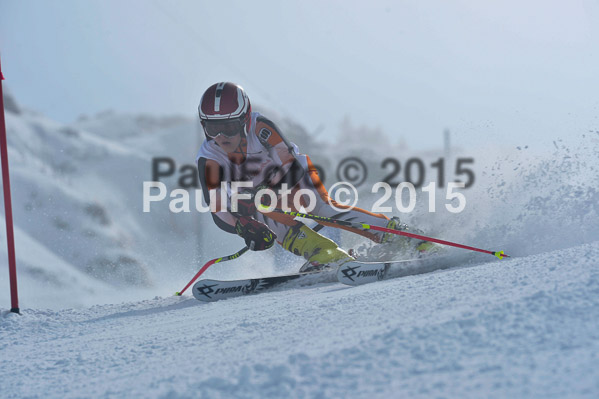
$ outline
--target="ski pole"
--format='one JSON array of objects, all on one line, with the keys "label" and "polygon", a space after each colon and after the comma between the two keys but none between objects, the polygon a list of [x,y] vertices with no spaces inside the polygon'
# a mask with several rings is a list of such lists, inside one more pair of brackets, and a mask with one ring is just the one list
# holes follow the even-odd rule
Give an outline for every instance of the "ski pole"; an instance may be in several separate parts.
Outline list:
[{"label": "ski pole", "polygon": [[218,263],[227,261],[235,259],[239,257],[249,250],[249,247],[246,246],[234,254],[224,257],[217,258],[213,259],[206,263],[181,291],[175,293],[175,296],[181,296],[192,283],[212,265]]},{"label": "ski pole", "polygon": [[275,212],[295,217],[299,217],[323,222],[341,226],[374,230],[418,239],[456,247],[469,250],[490,254],[495,256],[500,259],[504,257],[510,257],[502,251],[491,251],[447,241],[408,232],[356,222],[345,221],[311,214],[307,214],[293,211],[285,211],[281,209],[275,208],[274,209],[264,205],[259,206],[262,213]]}]

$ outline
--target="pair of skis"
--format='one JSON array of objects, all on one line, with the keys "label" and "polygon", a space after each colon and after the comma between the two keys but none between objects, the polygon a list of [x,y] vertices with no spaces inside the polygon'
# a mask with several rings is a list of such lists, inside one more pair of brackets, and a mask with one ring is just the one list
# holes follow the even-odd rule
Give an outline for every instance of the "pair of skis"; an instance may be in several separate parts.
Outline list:
[{"label": "pair of skis", "polygon": [[[317,276],[321,277],[325,275],[325,271],[320,271],[254,279],[226,281],[204,279],[195,283],[192,289],[194,297],[203,301],[212,301],[259,292],[293,280],[312,280]],[[350,227],[384,232],[435,243],[493,255],[500,259],[510,257],[502,251],[491,251],[443,240],[393,229],[356,222],[340,220],[316,215],[281,210],[275,208],[271,209],[263,205],[258,209],[265,214],[273,212],[295,217],[315,220],[320,223],[337,227]],[[336,269],[336,280],[346,285],[359,285],[384,279],[391,265],[399,263],[406,264],[417,264],[421,259],[389,262],[371,262],[349,261]],[[225,257],[214,259],[205,264],[181,291],[174,294],[181,296],[193,283],[202,274],[212,265],[218,263],[235,259],[249,250],[247,246],[236,253]]]},{"label": "pair of skis", "polygon": [[350,261],[336,268],[326,268],[321,271],[299,273],[270,277],[229,281],[206,279],[201,280],[195,283],[192,288],[192,293],[195,298],[201,301],[210,302],[261,292],[293,281],[300,285],[308,285],[323,282],[336,281],[331,274],[335,273],[336,280],[344,284],[354,286],[381,280],[385,278],[390,267],[394,264],[419,263],[420,259],[389,262],[370,262]]}]

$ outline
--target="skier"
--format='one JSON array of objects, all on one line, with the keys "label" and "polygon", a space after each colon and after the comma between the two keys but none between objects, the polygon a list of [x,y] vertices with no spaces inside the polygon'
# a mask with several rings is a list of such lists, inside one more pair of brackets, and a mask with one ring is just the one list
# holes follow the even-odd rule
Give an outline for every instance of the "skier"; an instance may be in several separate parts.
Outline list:
[{"label": "skier", "polygon": [[[221,207],[221,182],[252,182],[253,194],[260,188],[267,187],[278,193],[284,182],[290,187],[285,200],[280,194],[275,205],[278,209],[283,202],[295,211],[299,211],[292,200],[300,188],[312,191],[316,198],[316,205],[311,214],[342,220],[354,220],[373,225],[397,229],[408,229],[396,217],[390,219],[382,214],[375,214],[359,208],[351,208],[335,203],[329,196],[308,156],[300,153],[296,145],[287,141],[273,122],[257,112],[252,112],[250,100],[241,86],[229,82],[222,82],[210,86],[202,96],[198,109],[201,122],[206,138],[197,155],[199,178],[206,203],[214,207],[213,218],[217,226],[223,230],[241,236],[250,249],[257,251],[268,249],[274,245],[275,240],[286,250],[307,259],[300,272],[321,268],[325,265],[334,266],[355,259],[334,242],[288,215],[273,212],[267,213],[257,211],[253,197],[248,200],[239,200],[237,212],[231,210],[231,190],[226,193],[228,200],[226,207]],[[340,227],[366,237],[374,242],[395,249],[411,247],[421,252],[429,250],[433,244],[425,241],[419,241],[392,234],[345,227]],[[210,204],[209,190],[216,190],[216,204]],[[300,204],[305,207],[309,202],[309,198],[303,193]]]}]

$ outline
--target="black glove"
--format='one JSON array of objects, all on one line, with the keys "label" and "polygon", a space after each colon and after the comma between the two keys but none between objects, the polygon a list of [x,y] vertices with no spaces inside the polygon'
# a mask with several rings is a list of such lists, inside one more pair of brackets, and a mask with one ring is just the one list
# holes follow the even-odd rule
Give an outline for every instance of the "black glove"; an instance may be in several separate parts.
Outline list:
[{"label": "black glove", "polygon": [[270,230],[265,224],[247,217],[240,217],[236,224],[235,228],[238,235],[244,238],[246,244],[251,250],[258,251],[264,250],[273,247],[276,237],[275,233]]},{"label": "black glove", "polygon": [[251,199],[238,199],[237,204],[238,202],[237,213],[238,215],[245,216],[252,216],[256,214],[257,210],[257,209],[254,202],[254,198],[253,195]]}]

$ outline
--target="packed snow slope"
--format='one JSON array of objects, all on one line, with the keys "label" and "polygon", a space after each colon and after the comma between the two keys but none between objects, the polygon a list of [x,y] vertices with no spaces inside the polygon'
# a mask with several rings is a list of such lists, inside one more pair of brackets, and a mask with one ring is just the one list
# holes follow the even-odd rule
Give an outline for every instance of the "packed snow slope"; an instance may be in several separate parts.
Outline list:
[{"label": "packed snow slope", "polygon": [[357,287],[349,287],[334,283],[305,287],[290,286],[271,292],[206,304],[189,297],[158,297],[146,301],[116,305],[104,305],[78,310],[53,311],[25,309],[22,316],[4,313],[0,327],[2,398],[288,398],[373,398],[410,397],[503,398],[507,397],[560,398],[598,397],[599,388],[599,242],[574,247],[510,260],[475,263],[463,267],[394,279]]},{"label": "packed snow slope", "polygon": [[[491,147],[453,151],[452,157],[472,157],[476,181],[464,194],[468,201],[464,211],[455,215],[444,210],[445,189],[438,189],[435,214],[428,209],[428,197],[420,191],[415,212],[401,215],[402,220],[436,237],[492,250],[505,250],[512,258],[500,261],[490,256],[457,251],[431,273],[415,274],[351,289],[335,282],[304,287],[291,284],[271,292],[209,304],[200,303],[190,296],[172,297],[207,260],[233,252],[243,245],[240,238],[217,230],[209,215],[170,213],[168,203],[161,203],[149,213],[142,213],[142,181],[150,179],[152,157],[171,156],[179,164],[192,162],[196,138],[191,120],[140,117],[106,113],[67,127],[15,106],[6,113],[22,315],[8,314],[6,304],[0,310],[0,398],[144,398],[412,397],[599,397],[599,131],[587,131],[542,143],[525,143],[515,148]],[[385,156],[421,156],[428,166],[442,154],[390,154],[373,144],[373,148],[327,145],[310,148],[308,139],[299,145],[318,164],[334,169],[334,161],[354,155],[368,160],[369,184],[360,187],[360,205],[368,208],[378,196],[369,194],[373,183],[388,173],[379,166]],[[301,261],[272,250],[253,254],[209,268],[204,277],[229,279],[258,277],[295,271]],[[369,243],[345,233],[338,238],[343,248],[360,248]],[[8,275],[0,272],[0,289],[8,305]],[[0,245],[0,264],[6,270],[6,246]],[[447,181],[451,181],[455,158],[447,161]],[[169,189],[177,187],[177,175],[166,180]],[[5,228],[0,224],[0,241],[5,242]]]}]

